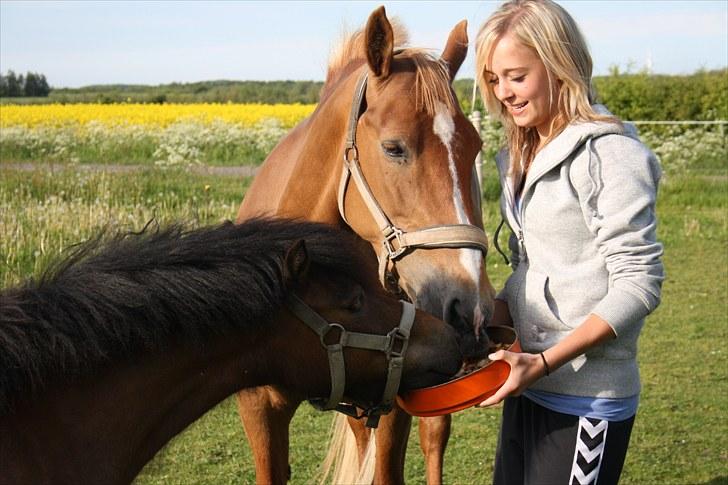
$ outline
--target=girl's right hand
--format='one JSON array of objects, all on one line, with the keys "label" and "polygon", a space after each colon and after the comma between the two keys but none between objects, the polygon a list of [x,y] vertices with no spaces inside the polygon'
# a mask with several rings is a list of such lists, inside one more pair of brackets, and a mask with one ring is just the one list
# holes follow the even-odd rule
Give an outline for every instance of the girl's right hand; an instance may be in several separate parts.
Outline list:
[{"label": "girl's right hand", "polygon": [[544,376],[546,372],[543,361],[539,354],[522,353],[500,350],[489,355],[488,358],[492,361],[500,360],[504,361],[510,365],[511,369],[509,376],[503,385],[495,394],[479,404],[478,407],[488,407],[499,403],[507,397],[519,395],[534,382]]}]

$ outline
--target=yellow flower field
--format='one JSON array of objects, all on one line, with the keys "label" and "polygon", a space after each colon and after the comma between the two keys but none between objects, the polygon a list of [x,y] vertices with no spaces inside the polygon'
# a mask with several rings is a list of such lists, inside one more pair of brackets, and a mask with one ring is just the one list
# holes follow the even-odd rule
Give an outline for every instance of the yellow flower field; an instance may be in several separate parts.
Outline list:
[{"label": "yellow flower field", "polygon": [[315,105],[288,104],[122,104],[50,104],[46,105],[0,105],[0,128],[19,126],[30,128],[41,126],[56,127],[70,125],[85,125],[92,122],[112,126],[124,124],[163,128],[179,122],[193,122],[208,124],[218,121],[247,127],[255,125],[263,120],[272,118],[280,121],[282,127],[290,128],[314,111]]}]

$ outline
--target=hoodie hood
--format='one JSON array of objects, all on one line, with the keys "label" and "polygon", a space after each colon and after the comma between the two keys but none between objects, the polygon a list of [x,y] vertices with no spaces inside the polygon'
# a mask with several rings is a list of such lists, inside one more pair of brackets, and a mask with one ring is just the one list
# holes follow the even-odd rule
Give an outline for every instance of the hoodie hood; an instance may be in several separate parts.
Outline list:
[{"label": "hoodie hood", "polygon": [[[604,121],[572,122],[536,155],[527,174],[520,198],[528,198],[530,190],[541,177],[566,161],[572,159],[583,149],[587,152],[587,174],[591,188],[587,198],[587,205],[594,216],[598,215],[596,199],[603,187],[602,181],[597,175],[601,169],[601,160],[592,143],[594,139],[607,135],[617,135],[639,140],[635,126],[629,123],[620,123]],[[508,220],[510,227],[520,229],[521,225],[521,204],[516,203],[514,191],[515,182],[509,174],[509,154],[507,149],[503,149],[495,156],[503,190],[503,195],[501,199],[503,220]],[[596,104],[591,106],[598,115],[613,116],[604,105]],[[508,260],[497,245],[497,235],[503,223],[503,221],[496,232],[496,249]]]},{"label": "hoodie hood", "polygon": [[[580,149],[587,141],[604,135],[613,134],[621,135],[638,140],[637,130],[633,124],[627,123],[620,124],[601,121],[591,121],[587,122],[575,122],[570,124],[538,153],[532,163],[526,181],[527,186],[544,174],[568,158],[576,151]],[[502,150],[496,157],[497,164],[502,178],[506,178],[508,172],[509,158],[507,150]],[[591,106],[598,115],[613,116],[606,107],[600,104],[596,104]]]}]

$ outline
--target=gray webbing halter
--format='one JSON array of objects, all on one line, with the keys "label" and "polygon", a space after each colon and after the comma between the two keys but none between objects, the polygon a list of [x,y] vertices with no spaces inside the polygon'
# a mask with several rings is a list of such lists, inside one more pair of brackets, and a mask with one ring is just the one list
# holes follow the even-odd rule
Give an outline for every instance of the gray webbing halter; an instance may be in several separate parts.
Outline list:
[{"label": "gray webbing halter", "polygon": [[349,179],[352,178],[370,213],[376,222],[382,234],[382,249],[378,255],[380,280],[385,289],[388,277],[393,280],[392,273],[389,268],[410,249],[425,248],[461,248],[466,247],[480,249],[486,256],[488,243],[487,237],[482,229],[470,224],[456,224],[435,226],[419,230],[407,232],[392,223],[379,205],[363,175],[359,162],[356,141],[356,130],[361,111],[367,84],[367,72],[365,72],[357,82],[349,120],[348,134],[343,158],[344,164],[338,190],[338,208],[341,216],[348,225],[345,213],[345,198]]},{"label": "gray webbing halter", "polygon": [[[404,358],[407,348],[411,329],[415,316],[415,308],[410,302],[402,301],[402,315],[398,326],[385,335],[350,332],[337,323],[330,323],[294,294],[290,293],[286,303],[289,310],[308,326],[319,336],[322,346],[327,350],[331,377],[331,392],[328,400],[322,398],[310,399],[311,405],[320,410],[335,410],[357,418],[367,417],[366,426],[376,429],[381,415],[390,412],[401,380]],[[387,358],[388,366],[387,378],[380,404],[365,410],[359,415],[354,404],[341,403],[345,390],[345,365],[343,351],[345,347],[356,348],[383,352]],[[338,340],[332,343],[326,342],[338,332]]]}]

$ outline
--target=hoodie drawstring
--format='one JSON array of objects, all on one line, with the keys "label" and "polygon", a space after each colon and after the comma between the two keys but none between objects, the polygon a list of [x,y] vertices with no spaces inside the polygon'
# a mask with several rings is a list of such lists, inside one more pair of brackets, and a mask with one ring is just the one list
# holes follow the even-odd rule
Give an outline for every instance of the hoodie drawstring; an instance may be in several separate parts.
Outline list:
[{"label": "hoodie drawstring", "polygon": [[495,232],[493,240],[494,241],[494,245],[499,254],[503,257],[506,265],[510,267],[510,262],[506,254],[502,250],[498,242],[499,233],[505,222],[505,219],[502,218]]}]

